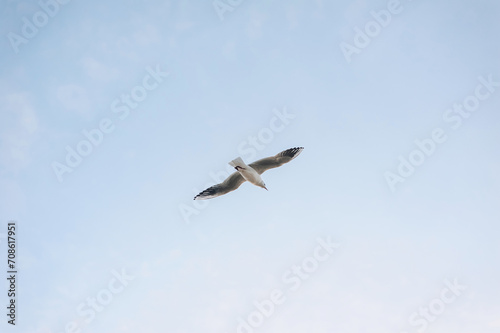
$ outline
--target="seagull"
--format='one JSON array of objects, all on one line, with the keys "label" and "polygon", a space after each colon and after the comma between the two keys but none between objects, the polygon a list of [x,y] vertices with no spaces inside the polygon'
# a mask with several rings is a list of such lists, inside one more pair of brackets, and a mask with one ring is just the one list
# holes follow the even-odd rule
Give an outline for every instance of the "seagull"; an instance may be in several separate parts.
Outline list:
[{"label": "seagull", "polygon": [[276,155],[258,160],[248,165],[239,157],[228,163],[237,170],[228,177],[228,178],[221,183],[210,187],[194,197],[194,200],[202,200],[214,198],[228,193],[235,190],[243,183],[247,181],[257,186],[267,190],[266,186],[260,175],[269,169],[279,167],[286,163],[288,163],[300,154],[304,148],[302,147],[294,147],[281,152]]}]

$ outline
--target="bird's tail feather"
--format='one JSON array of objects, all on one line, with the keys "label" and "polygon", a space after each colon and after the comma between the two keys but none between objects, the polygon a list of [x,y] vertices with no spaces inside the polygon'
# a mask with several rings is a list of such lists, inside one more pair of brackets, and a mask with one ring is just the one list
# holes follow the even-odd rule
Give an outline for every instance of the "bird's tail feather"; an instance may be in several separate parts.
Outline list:
[{"label": "bird's tail feather", "polygon": [[236,168],[238,166],[244,168],[246,167],[246,165],[242,159],[240,158],[242,157],[238,157],[230,162],[229,163],[231,166]]}]

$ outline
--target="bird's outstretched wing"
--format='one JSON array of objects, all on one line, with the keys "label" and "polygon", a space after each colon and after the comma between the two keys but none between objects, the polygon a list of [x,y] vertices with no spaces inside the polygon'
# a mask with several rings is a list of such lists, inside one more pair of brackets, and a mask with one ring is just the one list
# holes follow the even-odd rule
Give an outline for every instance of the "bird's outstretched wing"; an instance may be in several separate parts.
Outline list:
[{"label": "bird's outstretched wing", "polygon": [[193,200],[202,200],[209,199],[223,195],[235,190],[242,184],[245,180],[239,172],[234,172],[225,180],[222,183],[212,186],[196,195]]},{"label": "bird's outstretched wing", "polygon": [[302,147],[294,147],[296,148],[291,148],[281,152],[274,156],[260,159],[248,165],[253,168],[257,173],[261,174],[265,172],[266,170],[278,167],[292,160],[300,154],[304,148]]}]

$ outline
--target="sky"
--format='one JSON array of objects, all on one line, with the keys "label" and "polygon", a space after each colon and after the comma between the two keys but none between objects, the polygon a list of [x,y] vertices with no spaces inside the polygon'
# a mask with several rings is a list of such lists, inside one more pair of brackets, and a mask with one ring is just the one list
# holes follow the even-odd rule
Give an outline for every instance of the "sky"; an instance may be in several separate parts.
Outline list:
[{"label": "sky", "polygon": [[[0,331],[36,333],[217,332],[251,333],[256,332],[488,333],[500,331],[499,209],[500,197],[500,78],[499,3],[493,0],[287,1],[220,0],[210,1],[158,1],[0,0],[0,270],[5,281],[0,287]],[[227,195],[204,201],[192,201],[196,194],[232,173],[228,162],[240,156],[248,163],[293,147],[305,147],[296,160],[262,175],[269,192],[247,183]],[[8,272],[8,246],[15,246],[15,276]],[[8,237],[8,224],[15,225],[14,243]]]}]

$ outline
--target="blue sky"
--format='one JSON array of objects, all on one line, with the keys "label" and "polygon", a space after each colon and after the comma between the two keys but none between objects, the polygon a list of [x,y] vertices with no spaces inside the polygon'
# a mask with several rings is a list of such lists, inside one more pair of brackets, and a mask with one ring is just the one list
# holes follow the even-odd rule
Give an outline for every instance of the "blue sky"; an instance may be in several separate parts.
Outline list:
[{"label": "blue sky", "polygon": [[[1,314],[0,331],[48,333],[75,332],[336,332],[499,332],[499,258],[500,140],[499,4],[495,1],[269,1],[84,1],[72,0],[65,3],[4,0],[0,2],[0,101],[0,242],[2,269],[6,275],[6,231],[8,220],[18,221],[18,287],[16,328],[7,323],[5,305]],[[306,147],[300,156],[289,164],[263,174],[269,192],[246,183],[233,193],[207,201],[193,202],[192,197],[229,169],[227,163],[240,155],[248,162],[297,146]],[[268,317],[254,303],[267,304],[276,290],[283,294]],[[326,242],[339,244],[332,253],[317,247]],[[68,151],[84,154],[68,166]],[[357,44],[368,26],[368,46]],[[357,48],[357,52],[346,56],[342,44]],[[3,285],[0,298],[3,305],[10,301]],[[294,271],[309,268],[307,278]],[[300,285],[292,291],[291,275]]]}]

